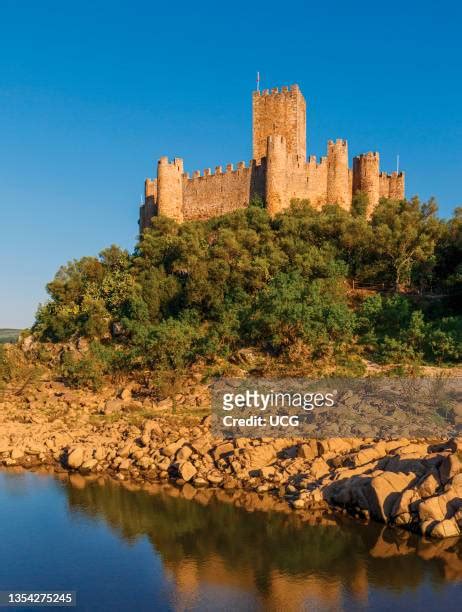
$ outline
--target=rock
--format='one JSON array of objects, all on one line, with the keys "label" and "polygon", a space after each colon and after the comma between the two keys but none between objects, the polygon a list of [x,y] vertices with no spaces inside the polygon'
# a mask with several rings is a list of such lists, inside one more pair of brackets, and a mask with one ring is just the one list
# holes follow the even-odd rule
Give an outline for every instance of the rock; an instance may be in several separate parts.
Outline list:
[{"label": "rock", "polygon": [[160,470],[165,471],[167,471],[171,464],[171,462],[170,458],[166,457],[159,462],[158,462],[157,466]]},{"label": "rock", "polygon": [[230,454],[234,452],[234,444],[231,442],[227,442],[214,447],[216,448],[212,451],[212,455],[215,461],[217,461],[222,457]]},{"label": "rock", "polygon": [[455,519],[453,518],[441,520],[433,527],[430,532],[431,537],[439,538],[456,537],[460,535],[460,530]]},{"label": "rock", "polygon": [[394,506],[400,495],[411,483],[415,478],[413,474],[408,474],[397,472],[384,472],[371,479],[366,494],[368,498],[370,512],[372,517],[378,520],[385,522],[390,518]]},{"label": "rock", "polygon": [[276,452],[272,445],[268,444],[247,449],[242,456],[246,466],[249,471],[258,470],[272,463],[276,460]]},{"label": "rock", "polygon": [[22,459],[24,456],[24,450],[18,447],[14,447],[10,455],[11,459],[16,461]]},{"label": "rock", "polygon": [[160,450],[161,454],[170,457],[174,456],[177,452],[186,442],[185,438],[181,438],[181,439],[175,442],[173,442],[167,445]]},{"label": "rock", "polygon": [[223,476],[220,472],[216,471],[213,471],[207,474],[207,481],[214,485],[218,485],[222,483],[223,481]]},{"label": "rock", "polygon": [[448,518],[452,518],[458,509],[462,507],[462,498],[458,495],[458,490],[453,487],[448,487],[446,491],[442,494],[426,499],[420,504],[418,509],[419,515],[421,521],[429,520],[440,521]]},{"label": "rock", "polygon": [[126,458],[119,463],[119,470],[127,470],[131,467],[132,463],[130,459]]},{"label": "rock", "polygon": [[351,460],[354,467],[358,467],[371,462],[380,458],[384,456],[386,452],[385,448],[370,447],[361,450],[352,456]]},{"label": "rock", "polygon": [[224,489],[233,490],[238,488],[239,486],[239,481],[235,478],[229,475],[225,475],[224,477],[223,486]]},{"label": "rock", "polygon": [[179,476],[186,482],[190,481],[194,477],[197,472],[196,468],[195,468],[191,462],[187,461],[177,465],[179,466],[177,468]]},{"label": "rock", "polygon": [[203,435],[198,437],[191,441],[190,445],[197,454],[201,455],[205,455],[213,448],[210,441],[210,437],[207,435]]},{"label": "rock", "polygon": [[118,450],[118,453],[119,457],[124,458],[130,457],[129,456],[132,450],[133,445],[130,441],[130,443],[125,444],[122,448]]},{"label": "rock", "polygon": [[268,467],[264,467],[259,470],[259,474],[261,477],[266,479],[274,475],[276,471],[274,467],[272,466],[266,466]]},{"label": "rock", "polygon": [[318,456],[318,450],[317,443],[315,440],[311,441],[300,445],[297,450],[297,456],[307,460],[311,460]]},{"label": "rock", "polygon": [[321,457],[317,457],[313,462],[310,469],[310,473],[317,479],[321,478],[328,473],[330,469],[328,463]]},{"label": "rock", "polygon": [[81,447],[77,447],[69,452],[67,459],[67,465],[71,468],[76,469],[80,468],[84,460],[84,449]]},{"label": "rock", "polygon": [[90,472],[95,468],[98,463],[99,462],[95,459],[89,459],[85,461],[84,461],[80,467],[81,472],[82,471],[86,471]]},{"label": "rock", "polygon": [[453,477],[458,474],[462,472],[462,464],[457,455],[455,454],[450,454],[443,460],[439,468],[439,473],[442,484],[446,483]]},{"label": "rock", "polygon": [[300,499],[296,499],[291,502],[292,507],[296,509],[300,509],[305,508],[306,505],[306,501],[302,499],[298,498]]},{"label": "rock", "polygon": [[434,471],[423,477],[417,486],[417,491],[420,497],[424,499],[430,497],[435,494],[440,484],[437,471]]},{"label": "rock", "polygon": [[191,448],[189,446],[185,445],[186,446],[183,446],[177,451],[176,456],[176,461],[181,462],[188,460],[193,452]]},{"label": "rock", "polygon": [[319,440],[317,443],[321,455],[332,452],[336,455],[340,454],[345,453],[351,450],[351,447],[349,443],[341,438],[328,438],[323,440]]},{"label": "rock", "polygon": [[103,461],[107,456],[107,450],[102,447],[97,447],[94,452],[94,458],[98,461]]},{"label": "rock", "polygon": [[407,525],[411,523],[414,516],[414,512],[416,512],[416,506],[420,500],[419,493],[414,489],[405,489],[396,501],[390,514],[390,515],[395,525]]},{"label": "rock", "polygon": [[143,426],[143,433],[151,437],[154,436],[158,437],[162,436],[163,432],[161,427],[157,421],[153,419],[145,421],[145,422]]}]

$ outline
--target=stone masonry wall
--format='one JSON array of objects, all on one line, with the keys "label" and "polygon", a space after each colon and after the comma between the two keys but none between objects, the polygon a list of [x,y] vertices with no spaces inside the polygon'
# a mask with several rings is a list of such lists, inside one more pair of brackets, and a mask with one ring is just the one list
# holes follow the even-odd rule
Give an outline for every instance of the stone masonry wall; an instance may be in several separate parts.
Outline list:
[{"label": "stone masonry wall", "polygon": [[216,167],[214,175],[207,168],[201,176],[198,170],[191,179],[187,174],[183,178],[183,202],[184,220],[202,220],[228,213],[247,206],[252,198],[257,195],[264,199],[265,193],[265,160],[258,164],[252,159],[250,165],[246,167],[245,162],[239,162],[235,171],[232,164],[228,164],[224,173],[221,166]]}]

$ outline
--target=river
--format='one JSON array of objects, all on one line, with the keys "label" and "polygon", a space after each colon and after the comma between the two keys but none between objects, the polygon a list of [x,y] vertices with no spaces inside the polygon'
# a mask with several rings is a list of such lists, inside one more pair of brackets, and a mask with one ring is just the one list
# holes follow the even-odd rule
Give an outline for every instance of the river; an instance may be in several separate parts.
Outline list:
[{"label": "river", "polygon": [[173,488],[153,487],[152,492],[131,489],[102,479],[90,481],[79,476],[71,478],[23,472],[0,472],[0,590],[72,590],[77,592],[77,610],[94,611],[215,610],[391,610],[421,610],[462,609],[462,544],[458,540],[430,542],[404,532],[376,525],[358,525],[346,519],[327,520],[324,524],[310,524],[293,513],[243,509],[201,490],[193,499],[187,499]]}]

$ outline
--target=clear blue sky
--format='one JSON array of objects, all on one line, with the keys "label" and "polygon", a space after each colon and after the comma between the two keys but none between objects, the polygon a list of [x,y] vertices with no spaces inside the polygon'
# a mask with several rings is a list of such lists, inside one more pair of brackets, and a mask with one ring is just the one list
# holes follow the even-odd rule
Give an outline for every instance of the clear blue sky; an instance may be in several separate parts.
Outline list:
[{"label": "clear blue sky", "polygon": [[298,82],[308,102],[308,153],[324,155],[328,138],[347,138],[351,155],[370,150],[380,150],[383,170],[393,170],[397,152],[407,176],[407,195],[436,196],[443,216],[462,203],[462,76],[461,7],[459,2],[400,1],[354,2],[178,2],[81,0],[77,2],[3,0],[0,4],[0,179],[1,239],[0,326],[23,327],[31,324],[38,303],[46,298],[44,286],[63,262],[97,252],[114,242],[131,250],[136,240],[138,207],[145,176],[154,176],[156,159],[164,154],[184,157],[187,171],[251,158],[251,97],[256,71],[260,69],[263,88]]}]

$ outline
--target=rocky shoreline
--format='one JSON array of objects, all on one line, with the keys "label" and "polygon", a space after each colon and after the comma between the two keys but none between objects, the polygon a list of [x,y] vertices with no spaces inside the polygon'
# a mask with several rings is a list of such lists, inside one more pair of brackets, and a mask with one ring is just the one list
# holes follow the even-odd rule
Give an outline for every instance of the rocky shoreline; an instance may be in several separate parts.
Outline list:
[{"label": "rocky shoreline", "polygon": [[86,391],[71,390],[59,383],[46,381],[23,394],[7,393],[0,400],[0,466],[7,468],[43,469],[95,477],[106,475],[128,484],[141,485],[168,483],[180,488],[191,498],[208,490],[223,491],[235,503],[242,503],[242,494],[272,498],[279,507],[318,517],[334,512],[347,513],[361,520],[374,520],[435,538],[460,536],[462,529],[462,437],[444,441],[401,438],[387,441],[368,438],[293,439],[218,439],[213,437],[210,427],[208,387],[194,381],[184,391],[159,402],[137,398],[129,386],[117,391],[109,388],[97,394]]}]

